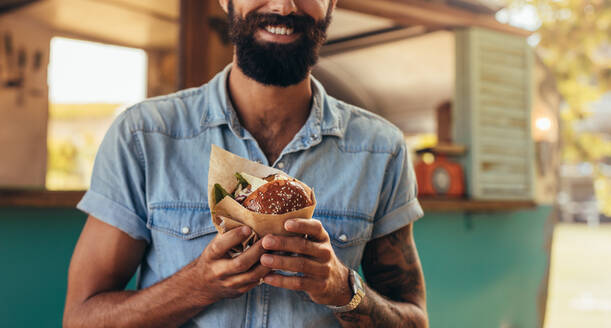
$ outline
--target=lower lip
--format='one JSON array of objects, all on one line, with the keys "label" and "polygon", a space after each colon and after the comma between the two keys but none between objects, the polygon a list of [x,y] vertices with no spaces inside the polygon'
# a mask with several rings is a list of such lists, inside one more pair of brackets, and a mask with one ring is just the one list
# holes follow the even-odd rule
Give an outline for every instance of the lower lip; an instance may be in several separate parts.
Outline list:
[{"label": "lower lip", "polygon": [[268,31],[264,29],[259,29],[260,33],[259,34],[262,40],[279,43],[289,43],[294,41],[298,38],[299,34],[300,33],[294,33],[290,35],[280,35],[269,32]]}]

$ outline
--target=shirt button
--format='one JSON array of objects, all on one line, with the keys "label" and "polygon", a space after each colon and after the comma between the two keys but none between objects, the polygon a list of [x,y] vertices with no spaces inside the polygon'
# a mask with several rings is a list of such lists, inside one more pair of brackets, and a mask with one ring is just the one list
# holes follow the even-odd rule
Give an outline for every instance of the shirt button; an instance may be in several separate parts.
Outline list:
[{"label": "shirt button", "polygon": [[283,169],[285,165],[284,164],[283,162],[279,162],[277,166],[279,167],[277,168]]},{"label": "shirt button", "polygon": [[348,239],[346,234],[342,234],[339,236],[339,240],[343,242],[346,242],[347,240]]},{"label": "shirt button", "polygon": [[188,234],[190,231],[189,227],[186,227],[186,226],[181,229],[182,234]]}]

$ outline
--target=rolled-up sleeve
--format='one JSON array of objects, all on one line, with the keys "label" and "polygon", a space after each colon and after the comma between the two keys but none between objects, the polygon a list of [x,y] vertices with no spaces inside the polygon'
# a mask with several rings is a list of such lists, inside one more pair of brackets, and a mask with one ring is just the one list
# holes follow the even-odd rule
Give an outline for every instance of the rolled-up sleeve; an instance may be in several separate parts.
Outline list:
[{"label": "rolled-up sleeve", "polygon": [[128,110],[118,117],[113,123],[104,138],[96,156],[90,187],[76,207],[100,220],[121,230],[133,238],[150,242],[150,232],[146,225],[147,212],[146,207],[144,158],[141,144],[137,136],[132,130],[128,121]]},{"label": "rolled-up sleeve", "polygon": [[397,151],[388,164],[379,200],[379,206],[375,218],[372,239],[377,238],[397,230],[422,217],[424,213],[417,198],[417,184],[413,167],[406,144],[402,142]]}]

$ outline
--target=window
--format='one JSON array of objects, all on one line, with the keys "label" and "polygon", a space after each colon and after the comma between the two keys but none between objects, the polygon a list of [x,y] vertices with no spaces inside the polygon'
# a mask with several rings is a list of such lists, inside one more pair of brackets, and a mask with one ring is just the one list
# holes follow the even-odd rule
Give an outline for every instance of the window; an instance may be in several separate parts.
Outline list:
[{"label": "window", "polygon": [[95,155],[105,133],[116,116],[130,105],[146,98],[147,72],[147,56],[144,50],[102,44],[71,39],[55,37],[51,41],[50,59],[48,75],[49,93],[48,154],[48,164],[46,182],[46,188],[50,190],[70,190],[87,189],[89,183]]}]

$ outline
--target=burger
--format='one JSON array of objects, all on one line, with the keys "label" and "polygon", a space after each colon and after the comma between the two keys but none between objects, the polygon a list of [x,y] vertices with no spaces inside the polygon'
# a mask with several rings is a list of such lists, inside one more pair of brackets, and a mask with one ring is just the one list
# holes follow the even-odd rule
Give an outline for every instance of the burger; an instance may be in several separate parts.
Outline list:
[{"label": "burger", "polygon": [[286,236],[294,236],[299,235],[284,229],[284,223],[290,219],[312,219],[317,203],[314,190],[304,183],[275,168],[260,164],[227,151],[215,145],[211,145],[210,162],[208,171],[207,194],[211,220],[218,232],[222,234],[241,226],[249,226],[252,230],[251,236],[247,238],[230,252],[230,256],[236,256],[251,246],[259,239],[268,234]]},{"label": "burger", "polygon": [[256,177],[243,172],[236,172],[237,186],[231,193],[227,192],[220,184],[214,184],[214,192],[216,204],[226,197],[230,197],[250,211],[262,214],[276,214],[280,215],[300,210],[314,204],[310,196],[309,187],[295,179],[279,174],[275,174],[269,175],[263,178]]}]

